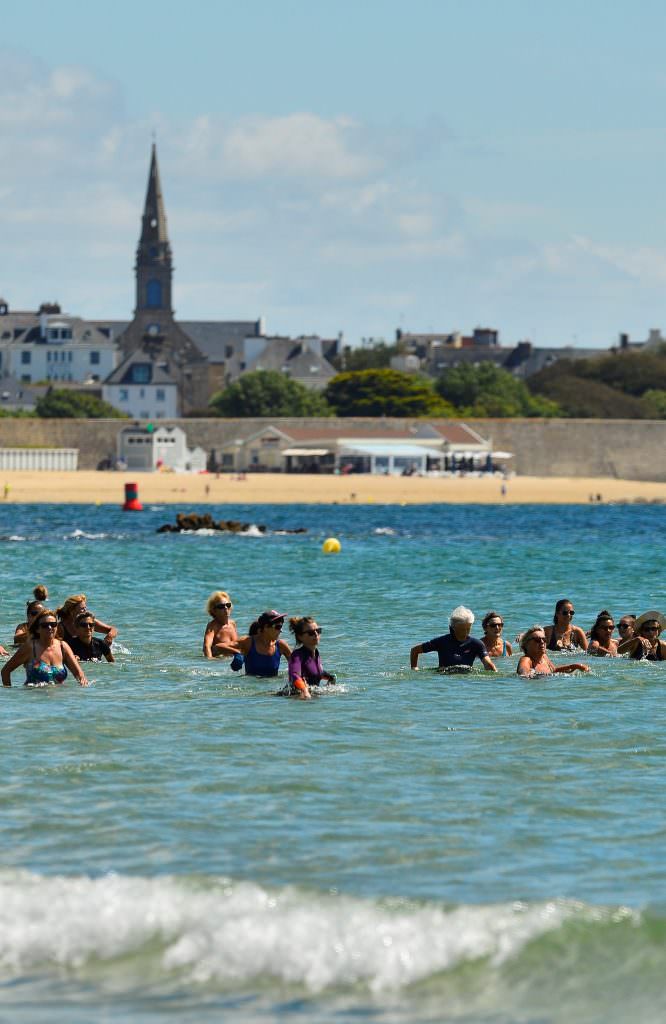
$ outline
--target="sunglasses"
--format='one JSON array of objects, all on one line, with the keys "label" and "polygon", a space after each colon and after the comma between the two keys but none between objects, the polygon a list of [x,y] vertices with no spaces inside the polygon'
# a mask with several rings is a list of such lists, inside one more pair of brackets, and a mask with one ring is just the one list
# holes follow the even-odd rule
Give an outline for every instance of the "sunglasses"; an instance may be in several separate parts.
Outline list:
[{"label": "sunglasses", "polygon": [[304,631],[306,635],[312,636],[321,635],[323,631],[322,628],[316,627],[318,628],[312,628]]},{"label": "sunglasses", "polygon": [[502,622],[491,622],[487,625],[491,628],[503,628],[504,623]]},{"label": "sunglasses", "polygon": [[546,643],[546,639],[544,635],[533,635],[529,637],[527,642],[532,642],[534,641],[538,643]]},{"label": "sunglasses", "polygon": [[229,602],[222,602],[214,605],[215,610],[227,609],[231,609],[233,603]]},{"label": "sunglasses", "polygon": [[82,628],[92,630],[94,629],[94,623],[92,622],[84,622],[80,623],[77,623],[78,628]]},{"label": "sunglasses", "polygon": [[599,624],[601,625],[597,625],[597,629],[608,631],[612,632],[615,628],[614,624]]},{"label": "sunglasses", "polygon": [[661,628],[657,625],[650,626],[648,625],[644,625],[641,627],[643,632],[659,632]]},{"label": "sunglasses", "polygon": [[620,622],[617,628],[620,630],[625,630],[632,627],[630,623],[626,623]]},{"label": "sunglasses", "polygon": [[42,622],[38,625],[40,629],[53,629],[53,630],[57,629],[57,621],[49,621],[47,622]]},{"label": "sunglasses", "polygon": [[276,622],[272,623],[269,624],[271,628],[273,628],[279,631],[283,629],[284,624],[284,620],[280,622]]},{"label": "sunglasses", "polygon": [[568,610],[563,610],[558,613],[564,616],[574,616],[576,612],[572,609]]}]

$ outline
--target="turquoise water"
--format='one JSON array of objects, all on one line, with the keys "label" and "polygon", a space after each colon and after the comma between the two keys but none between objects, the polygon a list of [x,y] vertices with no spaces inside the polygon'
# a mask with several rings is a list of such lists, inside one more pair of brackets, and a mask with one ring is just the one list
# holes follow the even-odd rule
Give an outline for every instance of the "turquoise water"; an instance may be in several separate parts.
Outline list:
[{"label": "turquoise water", "polygon": [[[448,612],[458,603],[503,613],[509,638],[535,621],[549,622],[557,597],[574,601],[577,623],[587,629],[602,606],[620,614],[666,607],[663,507],[484,506],[278,506],[218,508],[213,514],[267,524],[267,536],[155,535],[156,526],[176,518],[173,505],[129,515],[109,506],[1,506],[0,512],[4,586],[0,639],[7,647],[35,582],[46,582],[56,600],[82,589],[96,615],[119,626],[116,664],[90,665],[91,689],[2,690],[2,851],[0,855],[0,1006],[11,1021],[369,1021],[396,1024],[418,1021],[662,1021],[666,1012],[665,808],[666,665],[597,659],[590,674],[534,682],[515,677],[516,656],[501,663],[500,673],[443,678],[433,670],[434,656],[421,656],[422,673],[409,672],[409,647],[446,630]],[[264,607],[315,615],[323,628],[323,662],[340,683],[309,703],[275,699],[275,682],[249,679],[201,656],[206,596],[217,587],[230,590],[241,629]],[[343,543],[340,555],[323,556],[321,542],[332,534]],[[279,530],[301,526],[307,534],[280,536]]]}]

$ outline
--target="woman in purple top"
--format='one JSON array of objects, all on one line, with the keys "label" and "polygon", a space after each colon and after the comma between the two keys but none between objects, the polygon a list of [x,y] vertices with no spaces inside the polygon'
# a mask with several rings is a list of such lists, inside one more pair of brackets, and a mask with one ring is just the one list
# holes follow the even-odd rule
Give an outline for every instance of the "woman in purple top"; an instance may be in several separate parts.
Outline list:
[{"label": "woman in purple top", "polygon": [[291,653],[288,664],[289,674],[288,688],[284,691],[285,695],[297,695],[302,699],[311,699],[311,687],[320,685],[322,679],[331,684],[336,682],[335,674],[324,671],[319,653],[318,644],[322,631],[313,617],[292,617],[289,623],[290,629],[294,634],[298,645]]}]

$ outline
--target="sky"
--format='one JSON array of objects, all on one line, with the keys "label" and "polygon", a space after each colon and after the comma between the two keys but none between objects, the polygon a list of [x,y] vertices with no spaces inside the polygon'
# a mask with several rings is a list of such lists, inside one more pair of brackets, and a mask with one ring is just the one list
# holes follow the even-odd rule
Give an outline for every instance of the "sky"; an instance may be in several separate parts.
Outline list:
[{"label": "sky", "polygon": [[659,0],[401,0],[113,0],[26,0],[3,4],[0,46],[0,294],[12,309],[36,309],[43,301],[58,301],[65,312],[94,319],[131,317],[134,305],[134,265],[152,141],[156,142],[174,261],[174,306],[180,319],[264,319],[270,333],[338,335],[354,346],[370,338],[393,341],[396,330],[470,333],[477,326],[498,328],[502,345],[528,339],[537,345],[609,347],[623,331],[640,342],[651,328],[666,328],[666,58],[666,6]]}]

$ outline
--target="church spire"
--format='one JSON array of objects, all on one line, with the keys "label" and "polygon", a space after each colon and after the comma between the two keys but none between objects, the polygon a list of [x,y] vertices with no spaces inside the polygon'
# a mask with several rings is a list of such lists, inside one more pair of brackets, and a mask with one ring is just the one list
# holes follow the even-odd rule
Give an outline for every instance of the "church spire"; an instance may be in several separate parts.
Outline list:
[{"label": "church spire", "polygon": [[141,231],[136,257],[136,313],[147,310],[159,312],[170,317],[173,313],[171,300],[172,254],[167,232],[167,224],[157,159],[156,146],[153,141],[151,152],[151,158]]}]

